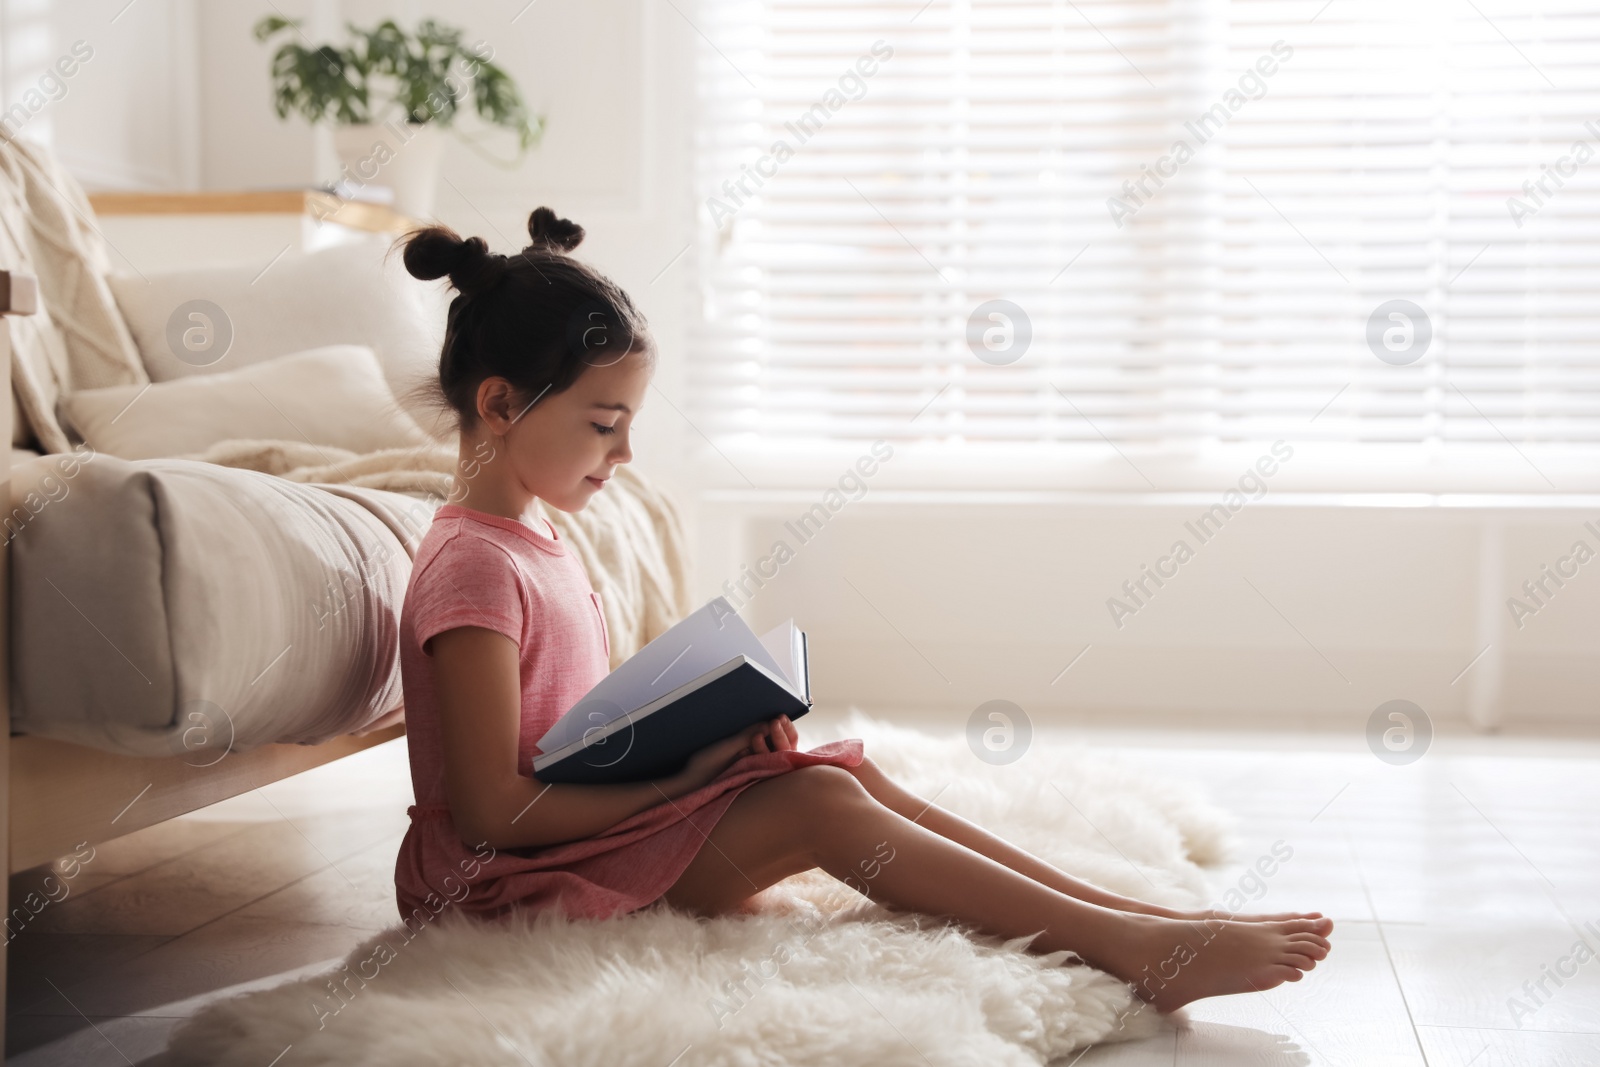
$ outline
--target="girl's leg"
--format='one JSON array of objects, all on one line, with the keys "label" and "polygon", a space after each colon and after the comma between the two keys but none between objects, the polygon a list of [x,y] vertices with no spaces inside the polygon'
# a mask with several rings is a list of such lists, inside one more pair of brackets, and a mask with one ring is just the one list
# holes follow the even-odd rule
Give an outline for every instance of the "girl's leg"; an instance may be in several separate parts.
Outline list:
[{"label": "girl's leg", "polygon": [[1103,907],[1129,912],[1192,920],[1232,917],[1240,921],[1282,921],[1294,919],[1320,920],[1315,931],[1324,935],[1332,931],[1332,920],[1322,918],[1320,912],[1233,916],[1212,910],[1180,911],[1123,896],[1073,877],[1041,859],[970,822],[914,794],[884,774],[869,758],[856,767],[847,769],[873,797],[889,809],[1057,891]]},{"label": "girl's leg", "polygon": [[1201,997],[1265,989],[1300,977],[1328,953],[1328,943],[1307,920],[1252,923],[1226,921],[1186,922],[1107,908],[1060,892],[912,821],[875,800],[852,775],[837,767],[815,765],[755,783],[737,797],[665,899],[672,906],[702,914],[726,913],[756,892],[792,874],[819,867],[895,909],[955,919],[1002,938],[1039,934],[1029,947],[1036,951],[1068,950],[1133,985],[1138,994],[1164,1012]]}]

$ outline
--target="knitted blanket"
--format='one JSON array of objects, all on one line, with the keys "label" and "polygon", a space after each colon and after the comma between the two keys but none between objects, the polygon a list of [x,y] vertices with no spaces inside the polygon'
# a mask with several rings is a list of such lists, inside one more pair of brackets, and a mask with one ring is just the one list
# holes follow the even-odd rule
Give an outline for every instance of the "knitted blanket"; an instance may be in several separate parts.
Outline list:
[{"label": "knitted blanket", "polygon": [[81,186],[48,150],[21,139],[0,142],[0,268],[34,274],[39,280],[40,308],[36,314],[10,318],[13,392],[16,420],[13,444],[36,444],[43,453],[67,452],[72,446],[58,419],[56,408],[58,397],[73,391],[114,385],[143,384],[149,380],[130,333],[104,279],[109,266],[107,243],[95,224],[93,211]]}]

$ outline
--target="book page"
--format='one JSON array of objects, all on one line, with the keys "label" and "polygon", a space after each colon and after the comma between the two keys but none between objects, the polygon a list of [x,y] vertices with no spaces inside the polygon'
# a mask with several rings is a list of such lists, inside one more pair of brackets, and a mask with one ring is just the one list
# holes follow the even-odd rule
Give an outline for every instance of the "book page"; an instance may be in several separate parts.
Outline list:
[{"label": "book page", "polygon": [[786,678],[797,694],[801,692],[801,683],[799,677],[797,651],[799,642],[798,630],[792,617],[760,637],[761,643],[771,654],[781,668],[780,674]]},{"label": "book page", "polygon": [[797,628],[793,632],[794,639],[793,648],[793,659],[797,666],[796,673],[796,691],[809,705],[811,701],[809,686],[808,642],[806,634]]},{"label": "book page", "polygon": [[598,683],[536,743],[542,752],[549,753],[580,740],[587,730],[599,728],[722,665],[742,653],[784,679],[789,675],[722,596],[718,596],[647,644]]}]

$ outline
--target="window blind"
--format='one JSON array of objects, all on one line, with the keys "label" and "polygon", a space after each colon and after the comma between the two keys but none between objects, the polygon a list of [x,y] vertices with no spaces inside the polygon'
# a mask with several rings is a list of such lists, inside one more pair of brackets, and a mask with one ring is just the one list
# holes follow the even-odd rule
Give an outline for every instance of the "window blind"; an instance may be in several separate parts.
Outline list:
[{"label": "window blind", "polygon": [[1371,448],[1463,457],[1486,450],[1588,454],[1600,446],[1600,157],[1600,12],[1577,0],[1374,3],[1367,0],[1042,0],[831,3],[806,0],[704,0],[686,13],[698,31],[698,315],[691,371],[695,424],[729,456],[770,447],[804,450],[867,441],[935,443],[972,454],[1007,444],[1175,456],[1290,438],[1354,460]]}]

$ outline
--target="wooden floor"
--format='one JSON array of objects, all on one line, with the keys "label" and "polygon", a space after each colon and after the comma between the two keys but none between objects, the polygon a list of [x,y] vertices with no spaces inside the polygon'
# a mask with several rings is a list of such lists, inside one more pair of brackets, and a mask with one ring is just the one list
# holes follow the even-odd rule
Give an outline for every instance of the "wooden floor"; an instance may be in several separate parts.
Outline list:
[{"label": "wooden floor", "polygon": [[[1478,1067],[1600,1064],[1600,959],[1589,958],[1558,984],[1546,976],[1568,956],[1585,922],[1600,929],[1600,742],[1439,737],[1423,759],[1407,767],[1386,766],[1348,735],[1073,731],[1070,737],[1112,747],[1164,771],[1201,780],[1241,821],[1240,867],[1219,876],[1224,886],[1280,839],[1294,855],[1262,885],[1258,908],[1316,908],[1338,919],[1334,954],[1303,984],[1193,1005],[1154,1040],[1090,1049],[1072,1063],[1086,1067],[1337,1064]],[[316,972],[340,959],[363,938],[396,921],[391,874],[410,792],[403,739],[103,846],[69,883],[70,896],[43,909],[11,943],[6,1062],[33,1065],[158,1063],[170,1028],[210,999]],[[42,873],[13,879],[13,901]],[[1513,996],[1529,1010],[1514,1015]]]}]

